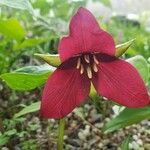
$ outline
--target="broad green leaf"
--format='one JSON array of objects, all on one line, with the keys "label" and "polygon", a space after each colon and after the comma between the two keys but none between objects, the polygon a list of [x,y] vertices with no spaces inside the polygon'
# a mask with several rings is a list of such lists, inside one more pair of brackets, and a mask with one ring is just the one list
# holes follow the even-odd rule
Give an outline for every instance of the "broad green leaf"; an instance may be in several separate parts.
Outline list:
[{"label": "broad green leaf", "polygon": [[129,149],[130,135],[129,137],[128,135],[127,139],[126,137],[121,146],[121,150],[129,150]]},{"label": "broad green leaf", "polygon": [[150,107],[147,107],[143,108],[125,108],[119,115],[114,118],[109,122],[106,124],[103,130],[106,132],[111,132],[117,130],[121,128],[123,128],[130,125],[138,123],[145,119],[149,119],[150,117]]},{"label": "broad green leaf", "polygon": [[40,108],[40,100],[39,102],[35,102],[28,106],[26,106],[19,112],[14,115],[14,118],[17,118],[27,114],[30,113],[38,111]]},{"label": "broad green leaf", "polygon": [[18,41],[22,40],[25,36],[25,31],[23,27],[21,25],[17,19],[13,18],[6,20],[0,20],[0,33],[1,33],[5,36],[12,39],[16,39]]},{"label": "broad green leaf", "polygon": [[137,55],[137,56],[127,59],[127,61],[133,65],[138,71],[142,77],[146,85],[148,85],[149,71],[148,67],[148,63],[144,57],[140,55]]},{"label": "broad green leaf", "polygon": [[55,70],[54,69],[54,67],[52,67],[46,64],[38,66],[28,66],[21,68],[18,69],[13,72],[21,72],[22,74],[22,72],[26,73],[30,73],[35,74],[43,73],[51,71]]},{"label": "broad green leaf", "polygon": [[43,60],[52,66],[56,67],[60,65],[61,63],[60,58],[58,54],[54,55],[55,54],[51,55],[53,54],[41,54],[35,53],[37,54],[33,54]]},{"label": "broad green leaf", "polygon": [[4,135],[0,135],[0,146],[2,146],[6,144],[7,144],[8,140],[9,142],[9,137],[8,137]]},{"label": "broad green leaf", "polygon": [[15,50],[22,49],[30,47],[33,47],[38,45],[46,41],[48,41],[48,38],[31,38],[29,39],[25,39],[22,43],[18,43],[15,45],[14,45],[13,49]]},{"label": "broad green leaf", "polygon": [[10,7],[23,10],[27,10],[29,13],[33,15],[34,13],[33,7],[32,6],[30,2],[28,1],[30,0],[0,0],[0,5],[4,5]]},{"label": "broad green leaf", "polygon": [[49,75],[54,71],[54,67],[52,67],[48,65],[42,65],[40,66],[32,66],[24,67],[15,71],[11,72],[12,73],[7,73],[3,74],[0,76],[6,83],[10,88],[17,90],[31,90],[35,88],[40,86],[45,83],[45,82],[48,78]]},{"label": "broad green leaf", "polygon": [[134,41],[136,39],[133,39],[125,43],[117,45],[116,47],[116,51],[115,56],[118,57],[122,56],[131,45]]}]

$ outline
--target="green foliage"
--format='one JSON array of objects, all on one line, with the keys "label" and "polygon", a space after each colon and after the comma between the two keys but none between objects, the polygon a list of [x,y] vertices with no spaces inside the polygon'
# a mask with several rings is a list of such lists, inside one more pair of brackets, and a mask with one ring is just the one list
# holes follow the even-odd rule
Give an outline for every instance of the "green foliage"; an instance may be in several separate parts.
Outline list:
[{"label": "green foliage", "polygon": [[111,132],[125,127],[133,124],[138,123],[145,119],[149,119],[150,117],[150,107],[147,107],[143,108],[125,108],[118,116],[114,118],[109,122],[105,125],[104,130],[104,131],[108,133],[109,132]]},{"label": "green foliage", "polygon": [[24,67],[15,71],[14,71],[10,73],[6,73],[1,75],[0,77],[5,81],[7,85],[13,89],[18,90],[30,90],[40,86],[45,83],[45,82],[50,74],[54,71],[54,68],[51,67],[47,65],[44,65],[40,66],[32,66]]},{"label": "green foliage", "polygon": [[0,146],[2,146],[6,144],[9,140],[9,137],[1,134],[0,137]]},{"label": "green foliage", "polygon": [[23,40],[23,42],[22,43],[18,43],[13,46],[13,48],[14,50],[23,49],[31,47],[34,47],[44,42],[48,41],[48,38],[32,38],[28,39]]},{"label": "green foliage", "polygon": [[130,136],[126,137],[128,138],[125,138],[121,146],[121,150],[129,150],[129,148]]},{"label": "green foliage", "polygon": [[[149,56],[150,42],[150,37],[148,32],[146,32],[144,27],[142,23],[137,22],[137,25],[133,25],[132,24],[132,20],[130,21],[125,18],[122,16],[117,16],[113,18],[112,17],[111,21],[107,27],[107,31],[109,31],[113,36],[117,44],[122,43],[124,41],[128,41],[132,38],[134,38],[136,39],[133,45],[129,49],[126,53],[126,58],[134,56],[138,54],[142,55],[146,58],[150,57]],[[138,26],[138,24],[139,24],[141,25]]]},{"label": "green foliage", "polygon": [[15,130],[16,125],[17,125],[23,122],[25,120],[22,118],[18,118],[20,119],[12,120],[14,119],[10,120],[6,119],[3,121],[3,123],[5,127],[5,132],[1,133],[0,131],[0,146],[6,145],[13,136],[18,137],[18,133],[16,129]]},{"label": "green foliage", "polygon": [[12,18],[8,19],[1,19],[0,22],[0,33],[3,35],[1,39],[0,40],[0,60],[1,58],[0,65],[0,73],[4,73],[9,71],[20,58],[21,60],[21,57],[25,52],[29,47],[30,49],[29,54],[32,53],[33,53],[33,48],[39,46],[39,44],[49,41],[51,39],[50,35],[48,38],[26,38],[25,33],[26,35],[26,32],[22,25],[20,23],[16,18]]},{"label": "green foliage", "polygon": [[111,7],[111,1],[109,0],[101,0],[101,2],[105,5],[109,7]]},{"label": "green foliage", "polygon": [[33,139],[25,141],[22,143],[22,150],[26,150],[30,149],[33,150],[37,150],[37,141]]},{"label": "green foliage", "polygon": [[40,102],[36,102],[34,103],[30,104],[32,105],[26,106],[19,112],[14,115],[14,118],[18,118],[19,117],[27,114],[30,113],[37,111],[40,109]]},{"label": "green foliage", "polygon": [[146,59],[142,56],[141,55],[137,55],[137,56],[127,59],[127,61],[133,65],[138,71],[142,77],[146,85],[148,85],[150,81],[149,80],[150,73],[149,72],[148,63]]},{"label": "green foliage", "polygon": [[5,37],[13,39],[16,39],[18,41],[22,40],[25,36],[25,31],[24,29],[20,24],[16,18],[11,18],[7,20],[0,20],[0,33],[2,33]]},{"label": "green foliage", "polygon": [[[40,109],[41,102],[39,101],[37,102],[35,102],[30,105],[26,106],[24,106],[24,108],[19,111],[19,112],[15,114],[13,118],[16,119],[20,117],[23,117],[28,114],[31,113],[41,110]],[[74,113],[78,116],[83,120],[85,120],[84,114],[83,113],[83,109],[81,108],[76,108],[74,111]],[[37,126],[32,126],[32,128],[36,127]]]},{"label": "green foliage", "polygon": [[29,11],[32,15],[33,14],[33,10],[34,11],[32,6],[30,2],[28,1],[30,0],[1,0],[0,3],[2,5],[6,5],[6,6],[18,9],[25,10]]},{"label": "green foliage", "polygon": [[[4,81],[0,83],[0,90],[3,89],[0,96],[1,101],[1,96],[6,94],[6,98],[8,105],[8,109],[13,104],[15,109],[10,112],[5,111],[5,106],[1,111],[0,115],[3,121],[4,131],[0,135],[0,146],[11,143],[13,140],[18,141],[19,149],[25,150],[30,149],[34,150],[39,149],[36,140],[32,137],[37,129],[41,128],[38,122],[35,123],[29,122],[29,118],[33,118],[33,112],[39,111],[40,107],[40,101],[34,103],[32,99],[39,99],[39,97],[29,98],[33,96],[28,92],[9,91],[5,85],[5,83],[11,88],[17,90],[26,91],[34,89],[43,85],[49,76],[56,69],[50,66],[58,67],[61,62],[57,51],[58,47],[58,43],[62,35],[67,34],[69,21],[71,16],[79,6],[84,6],[87,1],[83,0],[79,1],[53,0],[49,1],[39,0],[0,0],[1,13],[0,26],[0,78]],[[129,58],[127,61],[133,65],[138,70],[147,86],[150,88],[150,64],[146,61],[149,56],[150,42],[150,38],[149,33],[146,32],[142,23],[138,26],[131,25],[127,20],[121,21],[113,18],[107,23],[103,25],[107,28],[105,29],[113,35],[117,44],[121,44],[116,46],[116,56],[119,57],[123,55],[124,59]],[[150,107],[144,108],[132,109],[126,108],[116,117],[106,124],[104,130],[108,133],[139,122],[145,119],[149,119],[150,113]],[[83,112],[83,108],[75,109],[74,113],[84,121],[86,120]],[[127,150],[130,140],[127,136],[122,145],[122,150]],[[99,98],[92,86],[90,94],[94,102]],[[41,65],[41,62],[33,56],[34,53],[37,58],[39,58],[52,66],[45,65]],[[24,103],[24,107],[16,108],[18,101],[13,97],[18,97],[20,104]],[[103,0],[102,3],[110,7],[110,0]],[[136,37],[136,41],[132,44],[133,40],[129,40]],[[28,124],[26,126],[24,125],[25,120]],[[27,98],[23,94],[28,93]],[[96,103],[95,103],[96,107],[100,106]],[[40,87],[34,91],[38,90],[40,91]],[[104,113],[107,108],[104,107]],[[99,101],[99,105],[103,102]],[[26,101],[23,100],[25,97]],[[122,43],[126,41],[129,42]]]}]

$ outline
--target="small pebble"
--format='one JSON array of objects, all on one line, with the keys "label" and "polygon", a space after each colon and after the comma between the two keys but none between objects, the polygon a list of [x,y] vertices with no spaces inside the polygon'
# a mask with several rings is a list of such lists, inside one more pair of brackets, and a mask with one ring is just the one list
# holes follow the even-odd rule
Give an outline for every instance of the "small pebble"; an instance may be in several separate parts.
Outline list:
[{"label": "small pebble", "polygon": [[0,150],[10,150],[6,147],[4,147]]},{"label": "small pebble", "polygon": [[102,142],[98,144],[98,146],[99,148],[103,148],[103,143]]},{"label": "small pebble", "polygon": [[138,140],[138,136],[137,135],[133,135],[133,138],[135,141]]},{"label": "small pebble", "polygon": [[137,142],[134,141],[130,144],[132,144],[132,148],[136,150],[139,149],[139,144],[138,146]]},{"label": "small pebble", "polygon": [[89,134],[90,135],[89,129],[85,129],[84,131],[83,129],[83,134],[86,138]]},{"label": "small pebble", "polygon": [[85,140],[86,139],[85,135],[81,132],[80,133],[79,131],[78,136],[81,140]]},{"label": "small pebble", "polygon": [[141,147],[143,145],[143,141],[140,139],[138,139],[137,142]]}]

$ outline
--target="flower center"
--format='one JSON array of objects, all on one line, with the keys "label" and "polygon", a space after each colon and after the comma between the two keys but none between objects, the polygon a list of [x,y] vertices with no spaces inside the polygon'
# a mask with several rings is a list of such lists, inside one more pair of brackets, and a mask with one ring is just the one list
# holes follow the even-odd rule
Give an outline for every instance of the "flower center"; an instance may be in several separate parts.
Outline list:
[{"label": "flower center", "polygon": [[97,55],[92,54],[82,54],[82,55],[78,57],[77,64],[76,68],[79,69],[80,69],[80,73],[83,74],[84,72],[87,73],[88,78],[92,79],[90,78],[92,78],[92,74],[95,72],[98,72],[97,64],[98,66],[99,62],[96,56]]}]

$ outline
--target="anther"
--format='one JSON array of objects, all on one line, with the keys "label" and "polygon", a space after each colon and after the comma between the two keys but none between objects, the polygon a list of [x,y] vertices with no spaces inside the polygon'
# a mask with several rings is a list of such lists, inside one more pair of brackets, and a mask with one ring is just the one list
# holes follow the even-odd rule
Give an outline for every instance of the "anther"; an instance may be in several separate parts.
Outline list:
[{"label": "anther", "polygon": [[87,63],[90,63],[90,59],[89,55],[84,55],[84,58]]},{"label": "anther", "polygon": [[96,63],[93,63],[93,68],[94,72],[98,72],[98,69]]},{"label": "anther", "polygon": [[90,79],[92,78],[92,72],[90,67],[88,65],[86,69],[87,69],[87,74]]},{"label": "anther", "polygon": [[78,57],[77,64],[76,68],[79,69],[81,65],[81,59],[79,58]]},{"label": "anther", "polygon": [[93,55],[94,62],[97,64],[99,64],[99,62],[96,57],[97,56]]},{"label": "anther", "polygon": [[84,72],[84,68],[82,64],[79,66],[81,66],[80,73],[81,74],[85,73]]}]

